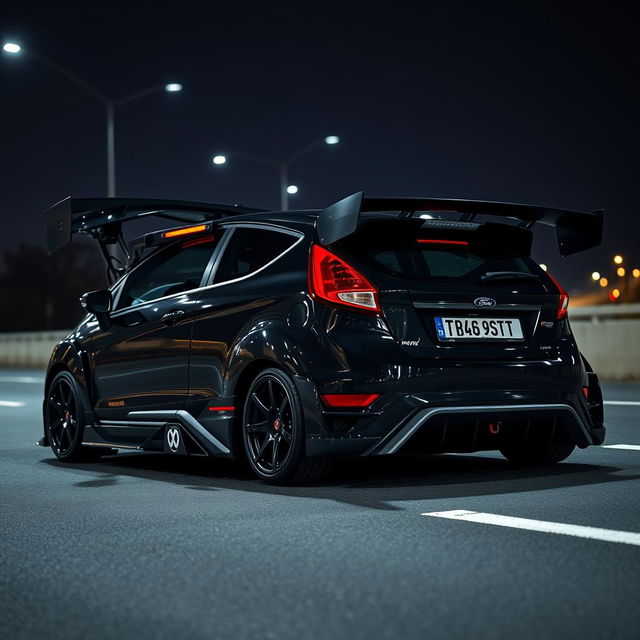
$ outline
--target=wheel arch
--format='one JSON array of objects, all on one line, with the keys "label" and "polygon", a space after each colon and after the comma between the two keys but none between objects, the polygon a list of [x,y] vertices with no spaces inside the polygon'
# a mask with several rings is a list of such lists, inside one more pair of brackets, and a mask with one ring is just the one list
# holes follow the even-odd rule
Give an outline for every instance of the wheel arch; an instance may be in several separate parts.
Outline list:
[{"label": "wheel arch", "polygon": [[83,405],[84,420],[86,424],[95,422],[88,386],[89,381],[88,366],[81,353],[71,341],[65,340],[56,345],[51,356],[45,377],[42,409],[43,425],[43,444],[48,445],[47,431],[45,421],[45,405],[50,386],[55,376],[62,371],[70,372],[76,383]]}]

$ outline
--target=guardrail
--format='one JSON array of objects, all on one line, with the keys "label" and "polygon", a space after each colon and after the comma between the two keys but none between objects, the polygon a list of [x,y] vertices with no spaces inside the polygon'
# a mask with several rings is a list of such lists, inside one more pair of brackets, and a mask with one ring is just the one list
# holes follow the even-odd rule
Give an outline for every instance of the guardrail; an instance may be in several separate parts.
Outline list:
[{"label": "guardrail", "polygon": [[[581,349],[595,370],[603,380],[623,380],[640,379],[640,304],[607,304],[609,305],[576,307],[570,309],[571,326]],[[17,367],[44,367],[47,363],[54,345],[70,332],[61,330],[59,331],[7,333],[0,333],[0,366]]]}]

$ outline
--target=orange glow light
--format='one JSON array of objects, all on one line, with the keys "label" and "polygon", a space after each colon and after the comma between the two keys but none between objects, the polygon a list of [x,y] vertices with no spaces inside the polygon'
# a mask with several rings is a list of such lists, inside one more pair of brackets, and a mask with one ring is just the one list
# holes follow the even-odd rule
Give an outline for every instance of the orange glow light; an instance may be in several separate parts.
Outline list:
[{"label": "orange glow light", "polygon": [[620,290],[616,288],[612,290],[610,294],[610,299],[615,300],[619,298],[620,296]]},{"label": "orange glow light", "polygon": [[599,282],[600,286],[603,287],[607,287],[608,285],[608,280],[606,277],[602,277]]},{"label": "orange glow light", "polygon": [[626,272],[624,267],[619,267],[616,272],[619,277],[624,277]]},{"label": "orange glow light", "polygon": [[181,228],[165,232],[162,235],[163,238],[169,238],[183,236],[201,232],[207,230],[207,224],[195,225],[197,226],[187,227]]}]

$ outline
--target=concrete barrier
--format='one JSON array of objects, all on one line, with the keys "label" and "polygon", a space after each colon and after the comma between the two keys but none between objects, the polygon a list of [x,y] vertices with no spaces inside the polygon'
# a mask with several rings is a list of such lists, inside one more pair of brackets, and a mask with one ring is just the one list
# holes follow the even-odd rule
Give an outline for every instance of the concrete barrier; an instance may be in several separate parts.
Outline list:
[{"label": "concrete barrier", "polygon": [[[581,350],[603,380],[627,380],[640,379],[640,304],[609,305],[570,308],[571,325]],[[44,367],[47,363],[54,345],[70,332],[67,331],[0,333],[0,366],[25,367]]]},{"label": "concrete barrier", "polygon": [[66,330],[43,332],[16,332],[0,333],[0,366],[13,367],[44,367],[48,362],[54,345],[70,333]]},{"label": "concrete barrier", "polygon": [[596,306],[570,308],[570,316],[571,326],[580,348],[602,380],[640,380],[640,304],[609,304]]}]

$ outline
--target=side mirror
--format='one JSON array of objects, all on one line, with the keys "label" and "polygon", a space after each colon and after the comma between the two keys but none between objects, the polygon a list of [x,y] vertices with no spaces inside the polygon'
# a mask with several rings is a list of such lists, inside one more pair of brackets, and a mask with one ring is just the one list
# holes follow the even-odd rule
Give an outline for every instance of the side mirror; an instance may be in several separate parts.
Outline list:
[{"label": "side mirror", "polygon": [[102,329],[104,330],[108,329],[110,324],[109,320],[109,316],[112,306],[112,296],[110,290],[99,290],[86,293],[80,298],[81,305],[86,311],[95,315]]}]

